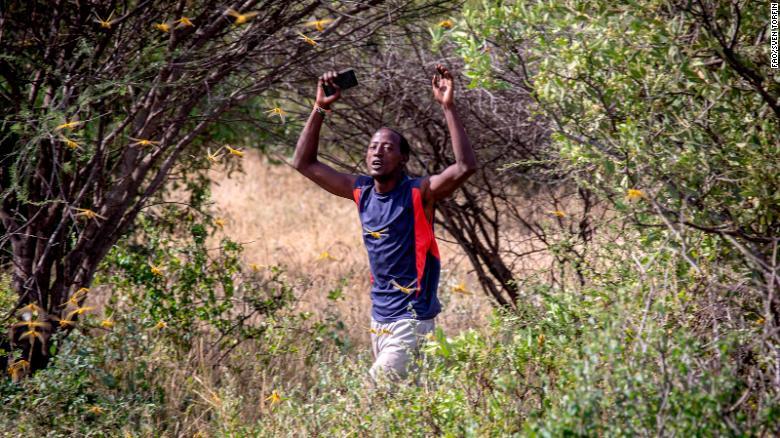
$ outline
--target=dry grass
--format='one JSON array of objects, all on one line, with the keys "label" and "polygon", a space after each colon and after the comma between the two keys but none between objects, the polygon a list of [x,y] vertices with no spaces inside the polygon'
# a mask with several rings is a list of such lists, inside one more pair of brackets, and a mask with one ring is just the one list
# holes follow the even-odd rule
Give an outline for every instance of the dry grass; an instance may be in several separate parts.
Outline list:
[{"label": "dry grass", "polygon": [[[225,220],[224,233],[239,242],[247,242],[244,255],[246,263],[262,265],[278,264],[284,266],[301,293],[299,308],[321,316],[333,311],[348,327],[352,338],[367,344],[370,337],[366,329],[370,317],[369,272],[367,256],[361,237],[361,229],[354,202],[330,194],[287,165],[270,165],[267,160],[255,153],[247,153],[243,160],[244,173],[233,173],[230,179],[216,166],[211,176],[214,181],[212,191],[216,209]],[[463,251],[455,245],[439,240],[442,263],[439,296],[444,308],[437,321],[449,335],[468,328],[482,326],[491,310],[489,300],[480,290]],[[327,298],[329,291],[342,286],[344,299],[335,302]],[[452,288],[463,281],[470,294],[453,293]],[[443,232],[437,227],[437,237]]]}]

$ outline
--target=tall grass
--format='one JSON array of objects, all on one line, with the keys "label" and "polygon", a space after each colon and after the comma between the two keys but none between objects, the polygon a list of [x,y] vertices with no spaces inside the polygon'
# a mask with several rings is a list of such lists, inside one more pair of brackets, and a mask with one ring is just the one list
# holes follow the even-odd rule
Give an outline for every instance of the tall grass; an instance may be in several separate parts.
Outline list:
[{"label": "tall grass", "polygon": [[[192,233],[173,241],[149,221],[141,220],[144,246],[126,242],[110,254],[98,280],[103,284],[89,299],[102,304],[103,312],[87,316],[67,340],[51,342],[59,350],[50,367],[16,384],[4,379],[0,385],[0,428],[5,435],[78,436],[611,436],[768,436],[779,433],[780,404],[773,390],[754,390],[754,370],[768,368],[775,358],[762,355],[762,320],[749,316],[737,319],[714,314],[709,296],[698,289],[698,276],[666,241],[621,228],[621,239],[601,239],[594,246],[585,287],[564,288],[548,285],[541,278],[523,285],[516,313],[493,311],[477,293],[461,296],[449,290],[447,280],[469,278],[463,265],[450,266],[440,291],[446,304],[439,329],[424,344],[419,370],[397,386],[373,388],[366,379],[371,360],[365,329],[368,312],[366,265],[353,203],[333,198],[292,171],[250,159],[245,162],[246,175],[231,180],[215,175],[214,200],[226,223],[207,239],[199,222],[189,216],[171,216]],[[452,247],[441,246],[445,266],[459,257]],[[150,275],[147,259],[158,258],[164,275]],[[718,337],[708,332],[713,317],[722,325]],[[110,316],[115,323],[106,329],[100,322]],[[718,309],[735,310],[733,303],[720,303]],[[317,258],[325,250],[337,260]],[[717,261],[699,268],[719,270]],[[247,244],[237,246],[225,234]]]}]

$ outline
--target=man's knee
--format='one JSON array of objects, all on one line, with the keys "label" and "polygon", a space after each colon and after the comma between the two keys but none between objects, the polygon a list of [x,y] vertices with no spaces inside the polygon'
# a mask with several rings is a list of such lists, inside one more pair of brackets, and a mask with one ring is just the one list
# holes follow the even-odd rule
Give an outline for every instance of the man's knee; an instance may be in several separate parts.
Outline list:
[{"label": "man's knee", "polygon": [[393,381],[397,381],[406,377],[408,373],[408,367],[410,359],[410,353],[403,351],[393,351],[389,352],[384,352],[378,356],[375,362],[370,369],[369,373],[374,381],[384,378]]}]

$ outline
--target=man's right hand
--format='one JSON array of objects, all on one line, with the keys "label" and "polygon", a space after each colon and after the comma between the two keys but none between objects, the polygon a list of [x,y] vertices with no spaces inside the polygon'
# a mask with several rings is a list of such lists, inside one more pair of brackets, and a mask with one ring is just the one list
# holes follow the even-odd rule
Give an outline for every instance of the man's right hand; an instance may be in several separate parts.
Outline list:
[{"label": "man's right hand", "polygon": [[[332,82],[337,77],[338,73],[334,71],[328,71],[322,75],[318,81],[317,89],[316,102],[317,105],[325,109],[330,109],[330,107],[334,102],[340,98],[341,89]],[[329,96],[326,96],[323,88],[323,84],[326,84],[330,87],[335,90],[335,93]]]},{"label": "man's right hand", "polygon": [[[358,176],[340,172],[317,160],[317,152],[319,140],[319,133],[323,120],[320,116],[315,116],[314,109],[313,111],[299,137],[293,160],[293,166],[302,174],[332,194],[349,199],[353,199],[353,189]],[[316,105],[327,110],[340,96],[340,89],[333,82],[337,75],[336,71],[328,71],[318,80],[317,89]],[[323,83],[334,88],[335,94],[326,97],[322,87]]]}]

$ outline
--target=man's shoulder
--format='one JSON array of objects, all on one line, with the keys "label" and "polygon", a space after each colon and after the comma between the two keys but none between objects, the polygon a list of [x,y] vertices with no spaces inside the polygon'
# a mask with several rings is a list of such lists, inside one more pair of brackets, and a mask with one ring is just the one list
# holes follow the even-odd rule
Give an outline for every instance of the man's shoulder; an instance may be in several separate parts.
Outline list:
[{"label": "man's shoulder", "polygon": [[374,184],[374,181],[372,177],[365,175],[357,175],[357,177],[355,180],[354,187],[362,187],[369,186]]},{"label": "man's shoulder", "polygon": [[424,176],[414,177],[411,178],[412,184],[416,187],[422,188],[424,184],[428,183],[426,182],[429,177],[426,175],[422,175]]}]

